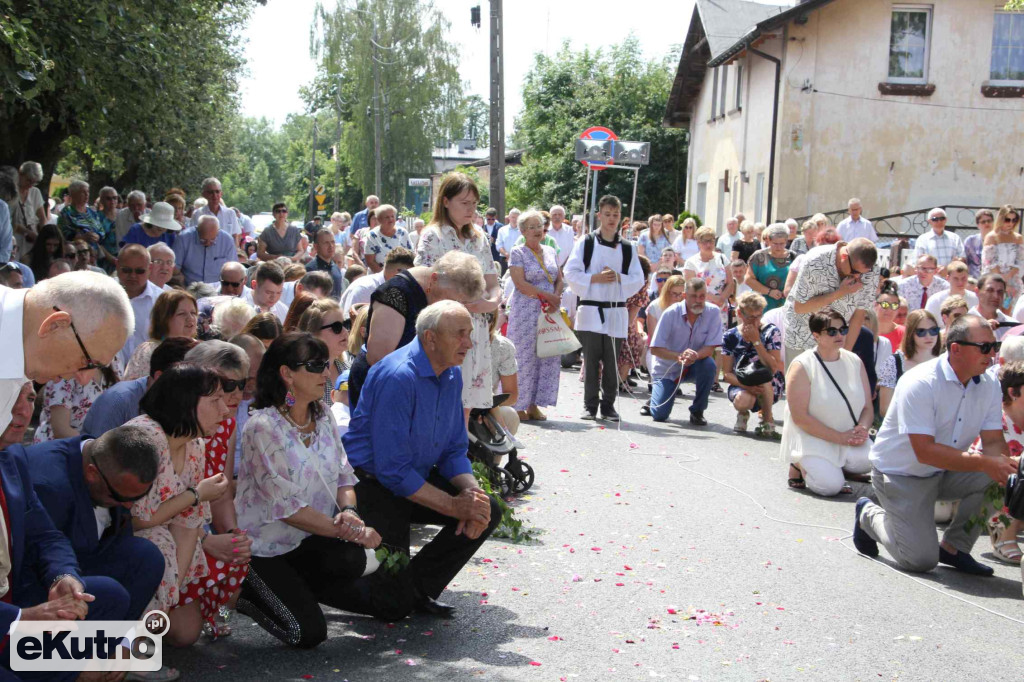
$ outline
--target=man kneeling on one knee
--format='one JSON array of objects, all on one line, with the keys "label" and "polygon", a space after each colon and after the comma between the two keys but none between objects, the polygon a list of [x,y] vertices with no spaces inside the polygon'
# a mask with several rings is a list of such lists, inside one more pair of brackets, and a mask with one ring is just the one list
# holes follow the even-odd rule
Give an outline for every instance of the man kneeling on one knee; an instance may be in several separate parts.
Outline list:
[{"label": "man kneeling on one knee", "polygon": [[[990,480],[1002,483],[1017,469],[1017,459],[1009,457],[1002,431],[1001,393],[999,385],[986,371],[1000,347],[985,319],[968,314],[951,324],[947,337],[948,352],[907,372],[896,386],[891,405],[871,451],[872,481],[879,505],[864,497],[857,502],[853,541],[859,551],[870,556],[878,555],[878,543],[883,544],[902,569],[927,572],[940,562],[974,575],[992,575],[993,569],[977,562],[969,554],[984,524],[968,522],[979,513]],[[959,509],[939,543],[933,517],[936,500],[960,500]],[[980,433],[982,444],[981,454],[966,451]]]},{"label": "man kneeling on one knee", "polygon": [[652,395],[650,410],[654,421],[662,422],[667,420],[673,408],[677,386],[684,380],[693,380],[696,385],[696,394],[690,409],[690,423],[698,427],[708,424],[703,415],[718,371],[713,356],[715,348],[723,344],[723,332],[720,309],[712,303],[706,303],[707,291],[705,282],[699,278],[691,278],[686,284],[684,301],[669,306],[662,314],[651,342],[650,351],[654,358]]},{"label": "man kneeling on one knee", "polygon": [[472,344],[473,319],[462,304],[446,299],[425,308],[416,320],[417,339],[385,357],[371,368],[343,443],[360,482],[355,487],[363,520],[377,529],[386,545],[409,552],[411,522],[443,526],[442,531],[413,557],[410,564],[411,602],[422,612],[448,616],[454,608],[436,600],[500,522],[501,514],[496,501],[479,488],[467,456],[468,438],[462,405],[462,363]]}]

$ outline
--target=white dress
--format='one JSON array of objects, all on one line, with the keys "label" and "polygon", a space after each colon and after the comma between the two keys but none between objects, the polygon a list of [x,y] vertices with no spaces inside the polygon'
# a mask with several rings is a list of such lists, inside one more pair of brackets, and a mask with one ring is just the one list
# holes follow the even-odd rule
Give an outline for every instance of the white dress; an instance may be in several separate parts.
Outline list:
[{"label": "white dress", "polygon": [[[484,314],[474,312],[472,339],[473,346],[467,354],[462,366],[464,408],[490,408],[493,404],[491,376],[491,347],[488,321]],[[473,239],[464,241],[459,238],[453,227],[432,225],[422,230],[416,250],[415,264],[430,267],[448,252],[458,251],[475,256],[482,267],[484,275],[497,275],[487,238],[479,229],[475,230]]]},{"label": "white dress", "polygon": [[[798,427],[790,417],[787,405],[780,452],[791,462],[800,462],[806,459],[818,459],[834,467],[837,471],[844,468],[859,473],[870,471],[869,457],[871,444],[870,440],[859,446],[846,446],[828,442],[807,433]],[[811,387],[808,408],[809,414],[823,424],[837,431],[848,431],[855,426],[841,396],[816,358],[814,349],[809,349],[797,356],[792,362],[800,363],[809,378]],[[840,359],[825,363],[849,402],[854,414],[859,417],[864,407],[865,398],[861,380],[862,362],[856,354],[840,348]],[[804,474],[809,487],[813,487],[808,472]],[[803,465],[807,471],[809,462]]]}]

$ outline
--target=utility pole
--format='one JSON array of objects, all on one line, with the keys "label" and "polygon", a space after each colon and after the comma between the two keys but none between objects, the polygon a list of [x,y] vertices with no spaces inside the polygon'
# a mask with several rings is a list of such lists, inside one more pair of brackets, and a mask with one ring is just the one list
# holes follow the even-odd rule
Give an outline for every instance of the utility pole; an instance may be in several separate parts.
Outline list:
[{"label": "utility pole", "polygon": [[382,192],[381,124],[380,69],[378,55],[378,37],[376,20],[374,16],[372,44],[372,52],[374,87],[374,142],[375,164],[375,194],[379,197]]},{"label": "utility pole", "polygon": [[340,155],[342,140],[342,129],[341,110],[339,105],[337,113],[337,122],[336,135],[337,145],[335,149],[336,171],[335,176],[333,212],[339,212],[339,193],[340,171],[341,164]]},{"label": "utility pole", "polygon": [[503,19],[502,0],[490,0],[490,164],[490,203],[497,210],[499,218],[505,215],[505,172],[503,58],[503,48],[502,25]]},{"label": "utility pole", "polygon": [[310,172],[309,195],[309,205],[307,221],[311,221],[314,215],[316,215],[315,200],[315,162],[317,142],[317,120],[314,116],[312,137],[313,137]]}]

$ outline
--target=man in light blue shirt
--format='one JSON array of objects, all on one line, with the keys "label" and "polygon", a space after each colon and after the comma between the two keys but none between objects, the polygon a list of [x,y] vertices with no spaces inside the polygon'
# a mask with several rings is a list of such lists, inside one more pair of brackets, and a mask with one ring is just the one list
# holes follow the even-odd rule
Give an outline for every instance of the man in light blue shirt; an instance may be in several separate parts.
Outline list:
[{"label": "man in light blue shirt", "polygon": [[650,411],[655,422],[667,421],[673,407],[681,371],[685,380],[693,380],[696,385],[696,394],[690,409],[690,424],[703,427],[707,422],[703,415],[717,372],[713,356],[715,348],[723,344],[723,332],[720,309],[713,304],[706,303],[707,287],[702,279],[696,277],[687,281],[684,301],[672,305],[662,314],[651,342],[650,351],[655,360],[652,375],[653,382]]},{"label": "man in light blue shirt", "polygon": [[200,216],[197,227],[187,229],[179,234],[173,246],[177,267],[185,277],[186,285],[198,281],[214,284],[220,282],[220,268],[227,262],[237,260],[237,251],[234,240],[231,236],[221,230],[217,218],[211,215]]},{"label": "man in light blue shirt", "polygon": [[726,221],[726,232],[719,237],[716,243],[716,250],[730,257],[733,245],[741,236],[738,230],[739,226],[738,220],[733,216]]},{"label": "man in light blue shirt", "polygon": [[[971,521],[979,514],[990,481],[1003,482],[1017,469],[1017,459],[1009,457],[1002,431],[1001,386],[985,372],[1000,347],[992,331],[982,319],[967,314],[953,322],[947,334],[948,353],[910,369],[897,384],[890,406],[871,451],[872,483],[878,504],[865,497],[857,501],[853,541],[860,553],[877,557],[880,542],[903,570],[922,572],[931,570],[940,562],[972,575],[991,576],[994,570],[974,560],[969,554],[984,524]],[[939,542],[936,536],[934,510],[936,500],[959,500],[958,511]],[[982,453],[966,451],[980,434]]]},{"label": "man in light blue shirt", "polygon": [[360,480],[355,489],[365,523],[378,530],[385,544],[409,552],[410,522],[443,525],[443,530],[415,555],[409,566],[413,593],[410,600],[419,610],[438,615],[449,615],[454,608],[437,601],[443,590],[474,554],[500,521],[501,513],[496,502],[480,489],[467,458],[468,440],[463,413],[461,364],[472,345],[472,318],[462,304],[448,299],[424,308],[417,319],[417,339],[386,356],[371,368],[343,441],[348,458]]},{"label": "man in light blue shirt", "polygon": [[366,199],[365,204],[366,208],[356,213],[348,230],[350,236],[354,236],[358,230],[368,226],[368,212],[376,209],[380,204],[379,198],[374,195],[369,195]]}]

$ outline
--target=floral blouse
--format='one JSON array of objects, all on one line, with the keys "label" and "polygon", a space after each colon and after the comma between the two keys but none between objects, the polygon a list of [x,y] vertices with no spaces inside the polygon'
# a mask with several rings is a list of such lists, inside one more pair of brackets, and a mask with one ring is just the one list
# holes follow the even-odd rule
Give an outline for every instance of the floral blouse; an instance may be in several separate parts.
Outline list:
[{"label": "floral blouse", "polygon": [[[41,443],[55,439],[52,428],[51,411],[53,407],[64,407],[70,411],[70,427],[79,432],[86,416],[94,401],[108,387],[98,371],[91,381],[83,387],[75,378],[53,380],[46,383],[43,392],[43,406],[40,414],[39,425],[35,432],[33,443]],[[119,369],[115,366],[115,372]]]},{"label": "floral blouse", "polygon": [[411,250],[412,248],[407,231],[403,228],[395,226],[395,235],[391,237],[383,235],[378,227],[369,232],[366,238],[364,249],[364,255],[374,255],[376,262],[383,267],[386,256],[395,248],[402,247]]},{"label": "floral blouse", "polygon": [[317,420],[309,447],[303,444],[294,428],[275,407],[253,410],[245,425],[242,437],[242,453],[235,502],[239,527],[247,529],[254,555],[266,557],[278,556],[296,548],[310,534],[285,523],[284,519],[307,507],[331,517],[336,513],[338,487],[354,486],[358,481],[344,451],[333,415],[328,411]]}]

